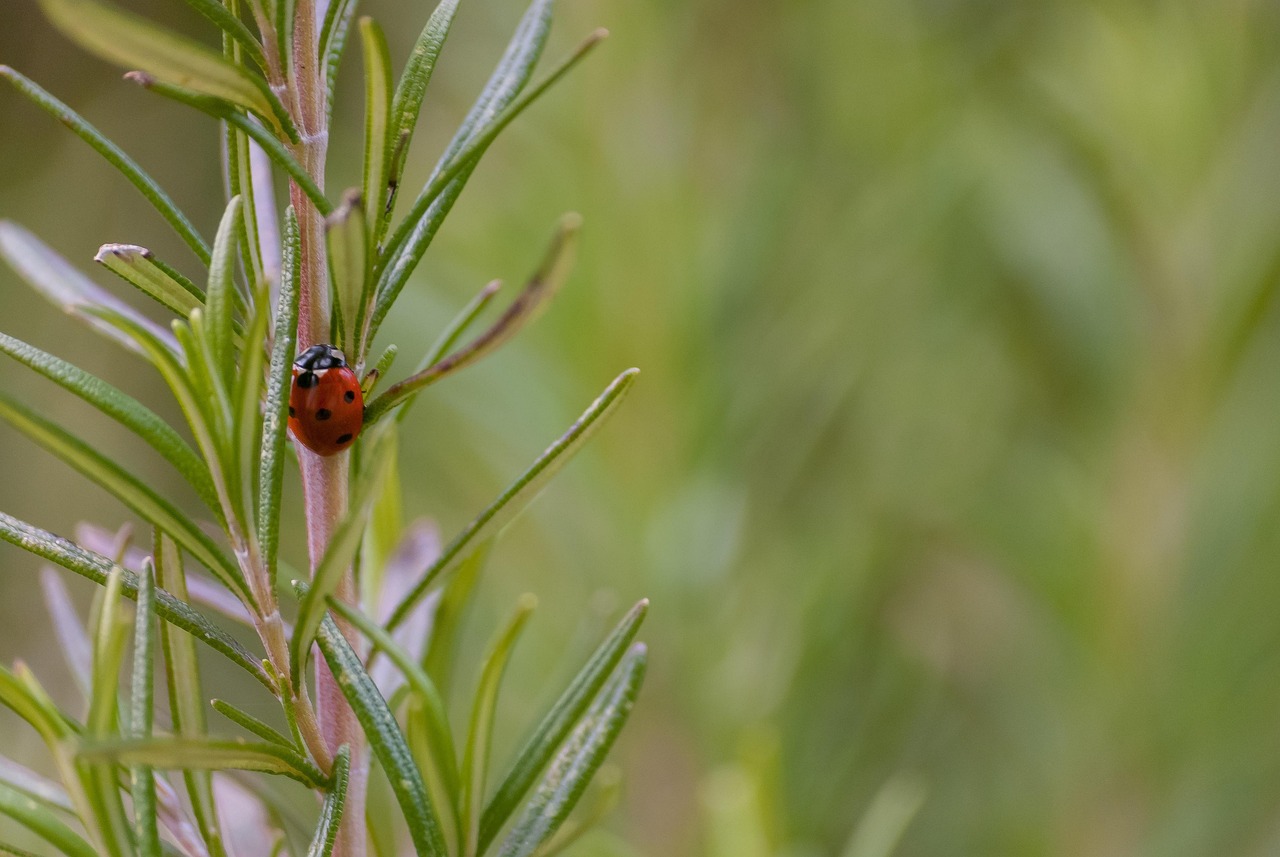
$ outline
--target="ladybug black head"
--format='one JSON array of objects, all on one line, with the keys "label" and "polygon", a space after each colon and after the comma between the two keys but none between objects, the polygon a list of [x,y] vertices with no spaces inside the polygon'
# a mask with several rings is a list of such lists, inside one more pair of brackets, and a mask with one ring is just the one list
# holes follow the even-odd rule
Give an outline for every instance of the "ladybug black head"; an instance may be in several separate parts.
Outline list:
[{"label": "ladybug black head", "polygon": [[296,358],[293,364],[301,370],[314,371],[336,368],[342,368],[347,366],[344,353],[332,345],[324,344],[317,344],[308,348]]}]

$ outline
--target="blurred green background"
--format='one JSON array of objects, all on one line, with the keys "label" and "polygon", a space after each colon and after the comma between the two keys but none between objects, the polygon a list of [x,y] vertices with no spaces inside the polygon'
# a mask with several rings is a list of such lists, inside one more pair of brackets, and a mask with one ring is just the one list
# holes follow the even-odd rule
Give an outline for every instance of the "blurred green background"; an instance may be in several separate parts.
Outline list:
[{"label": "blurred green background", "polygon": [[[558,214],[575,209],[586,217],[579,268],[551,311],[508,350],[424,395],[406,426],[406,511],[436,518],[446,538],[497,493],[624,367],[644,370],[624,411],[505,538],[486,574],[459,674],[468,678],[494,625],[524,590],[542,598],[506,688],[499,760],[621,610],[648,595],[652,669],[638,710],[614,757],[627,777],[622,808],[576,854],[734,857],[881,856],[912,811],[897,855],[1260,855],[1280,853],[1280,51],[1280,10],[1271,2],[1019,2],[1015,0],[562,0],[549,56],[560,55],[597,24],[614,34],[588,65],[514,126],[488,155],[383,333],[413,364],[450,314],[492,276],[515,283],[533,268]],[[188,269],[195,264],[133,190],[64,129],[7,90],[0,92],[0,215],[27,225],[85,267],[102,241],[140,242]],[[54,34],[27,0],[7,0],[1,13],[0,56],[97,122],[159,178],[208,234],[221,210],[215,126],[136,90]],[[418,185],[491,68],[521,11],[513,0],[466,0],[429,96],[408,185]],[[0,426],[0,508],[62,533],[84,518],[117,527],[127,515],[95,488]],[[105,375],[177,419],[157,377],[37,299],[0,269],[0,327]],[[0,550],[0,658],[26,658],[53,685],[67,683],[43,616],[33,559]],[[137,442],[17,367],[2,380],[186,497]],[[355,53],[345,63],[328,184],[334,192],[358,180],[360,85]],[[370,0],[401,62],[430,4]],[[194,34],[212,35],[180,2],[127,3]],[[25,739],[15,752],[37,766],[41,753]]]}]

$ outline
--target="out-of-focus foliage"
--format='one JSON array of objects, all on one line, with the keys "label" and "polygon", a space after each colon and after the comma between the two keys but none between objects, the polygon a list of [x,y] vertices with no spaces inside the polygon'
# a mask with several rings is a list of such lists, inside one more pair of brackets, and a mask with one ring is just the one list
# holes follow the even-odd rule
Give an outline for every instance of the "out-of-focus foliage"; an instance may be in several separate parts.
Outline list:
[{"label": "out-of-focus foliage", "polygon": [[[569,208],[584,214],[579,268],[539,327],[468,379],[428,390],[405,423],[406,503],[452,532],[505,485],[619,365],[645,369],[632,404],[494,553],[473,651],[531,579],[544,597],[507,679],[532,716],[568,676],[539,677],[538,665],[585,653],[624,604],[651,595],[649,687],[619,750],[627,777],[613,826],[649,855],[879,855],[905,823],[898,855],[1262,855],[1280,848],[1280,629],[1279,612],[1280,424],[1280,14],[1271,3],[765,0],[564,1],[552,54],[597,22],[614,31],[588,68],[524,117],[492,151],[402,300],[407,308],[383,330],[387,341],[417,341],[411,319],[434,331],[491,276],[516,281],[541,250],[548,222]],[[0,92],[0,209],[84,262],[103,240],[148,238],[161,258],[185,258],[160,221],[77,142],[8,92]],[[61,42],[32,12],[0,35],[0,58],[57,91],[152,170],[211,234],[220,177],[189,172],[193,150],[213,150],[214,128],[119,84]],[[7,430],[0,430],[0,507],[67,532],[82,513],[114,526],[125,513]],[[423,151],[443,146],[520,9],[504,0],[465,0],[424,117]],[[58,665],[36,645],[34,564],[5,551],[0,633],[51,675]],[[83,365],[102,350],[92,341],[59,342],[67,323],[30,297],[0,271],[2,317],[23,319],[23,337]],[[400,63],[417,29],[415,4],[370,2]],[[362,132],[356,112],[337,118],[333,163],[351,163]],[[210,32],[178,3],[130,3],[196,35]],[[573,846],[577,855],[631,853],[597,833]],[[145,460],[117,431],[103,425],[103,446]],[[407,185],[420,185],[434,158],[425,153],[409,164]],[[128,377],[130,358],[111,352],[106,377]],[[35,394],[40,382],[15,376],[4,389]],[[58,399],[51,409],[63,421],[85,413]],[[331,188],[359,183],[356,175],[330,175]],[[360,86],[350,57],[341,86]],[[181,146],[151,130],[168,122]],[[496,743],[499,765],[518,748]]]}]

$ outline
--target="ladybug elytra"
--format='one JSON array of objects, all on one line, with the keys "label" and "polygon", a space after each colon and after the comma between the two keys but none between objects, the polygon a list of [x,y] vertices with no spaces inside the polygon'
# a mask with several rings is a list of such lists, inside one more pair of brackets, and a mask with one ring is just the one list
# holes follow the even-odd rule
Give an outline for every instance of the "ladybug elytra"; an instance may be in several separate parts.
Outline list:
[{"label": "ladybug elytra", "polygon": [[357,375],[347,364],[343,353],[332,345],[316,344],[305,350],[294,362],[292,387],[290,392],[288,428],[299,443],[318,455],[330,456],[349,448],[361,431],[364,415],[363,395]]}]

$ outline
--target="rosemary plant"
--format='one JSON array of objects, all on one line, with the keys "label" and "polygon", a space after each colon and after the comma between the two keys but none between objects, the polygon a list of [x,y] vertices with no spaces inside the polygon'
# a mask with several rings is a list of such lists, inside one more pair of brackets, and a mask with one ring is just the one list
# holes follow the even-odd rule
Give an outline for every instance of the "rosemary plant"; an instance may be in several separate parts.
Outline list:
[{"label": "rosemary plant", "polygon": [[[163,325],[101,288],[18,224],[0,221],[0,256],[30,285],[111,342],[144,357],[162,377],[180,406],[190,438],[105,380],[3,333],[0,350],[125,426],[159,453],[193,489],[205,509],[184,510],[74,432],[0,391],[0,417],[112,494],[153,530],[145,552],[88,528],[73,542],[0,512],[0,538],[104,586],[87,629],[54,572],[43,578],[55,630],[85,697],[85,714],[60,708],[23,663],[0,669],[0,700],[40,733],[61,782],[0,760],[0,810],[60,854],[217,856],[236,852],[220,825],[218,801],[252,794],[272,824],[245,853],[309,855],[549,855],[566,847],[600,807],[570,817],[629,714],[645,672],[645,648],[634,640],[648,603],[629,610],[531,732],[500,780],[490,780],[491,735],[504,668],[533,604],[522,600],[482,661],[466,729],[455,730],[432,672],[456,641],[458,611],[471,596],[492,541],[621,403],[636,374],[622,373],[561,437],[442,550],[398,517],[397,427],[422,389],[492,352],[538,314],[568,273],[578,222],[566,215],[525,287],[488,327],[477,329],[500,288],[490,283],[432,343],[401,343],[424,356],[416,370],[384,389],[398,346],[371,351],[376,336],[478,162],[498,134],[606,35],[600,30],[536,82],[532,78],[550,29],[552,0],[533,0],[489,81],[404,215],[395,217],[401,180],[426,90],[459,2],[439,0],[396,81],[383,34],[369,17],[355,21],[363,56],[365,108],[362,186],[332,200],[324,185],[335,78],[355,13],[354,0],[188,0],[222,35],[220,52],[100,0],[39,0],[50,20],[81,47],[128,70],[125,79],[219,120],[228,202],[211,243],[137,163],[66,105],[11,67],[0,66],[0,77],[79,136],[129,180],[169,223],[205,270],[188,276],[140,245],[105,245],[95,261],[157,302],[173,319]],[[351,449],[323,456],[289,440],[287,417],[295,354],[318,342],[342,349],[366,396],[362,431]],[[197,642],[225,658],[280,704],[282,730],[202,691]],[[292,447],[302,479],[310,576],[291,581],[279,553],[282,485]],[[315,811],[301,818],[259,774],[286,777],[315,793]],[[273,189],[275,171],[287,178],[290,198],[281,215]],[[158,707],[152,681],[159,663],[167,692]]]}]

